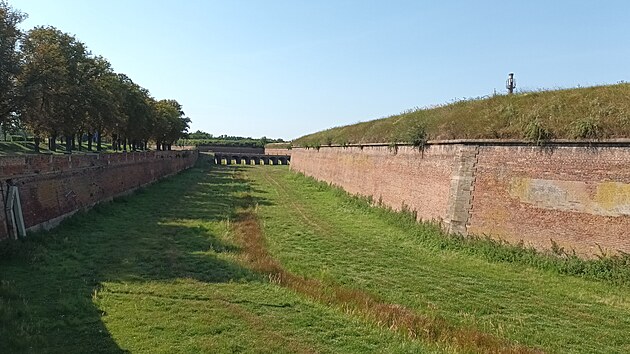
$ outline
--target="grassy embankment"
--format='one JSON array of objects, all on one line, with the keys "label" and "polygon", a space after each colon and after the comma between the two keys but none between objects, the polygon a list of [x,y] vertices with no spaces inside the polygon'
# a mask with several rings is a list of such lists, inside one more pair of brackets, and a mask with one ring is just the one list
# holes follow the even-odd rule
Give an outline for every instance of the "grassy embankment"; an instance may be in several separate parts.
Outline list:
[{"label": "grassy embankment", "polygon": [[[366,203],[305,177],[290,173],[285,167],[220,167],[210,170],[199,167],[133,195],[71,219],[56,230],[14,245],[0,260],[0,347],[13,351],[92,352],[121,352],[314,352],[529,352],[540,349],[553,352],[630,352],[630,306],[627,268],[593,261],[550,261],[544,256],[477,241],[445,239],[434,226],[416,224],[405,215],[368,207]],[[611,274],[598,281],[596,273],[585,272],[583,277],[570,276],[563,263],[592,270],[598,266]]]},{"label": "grassy embankment", "polygon": [[292,142],[294,146],[316,147],[334,144],[388,143],[395,142],[421,144],[426,140],[457,139],[523,139],[541,143],[549,139],[597,139],[630,138],[630,84],[624,83],[614,85],[594,87],[520,93],[511,96],[501,95],[480,99],[464,100],[428,109],[415,109],[389,117],[326,130],[301,137]]}]

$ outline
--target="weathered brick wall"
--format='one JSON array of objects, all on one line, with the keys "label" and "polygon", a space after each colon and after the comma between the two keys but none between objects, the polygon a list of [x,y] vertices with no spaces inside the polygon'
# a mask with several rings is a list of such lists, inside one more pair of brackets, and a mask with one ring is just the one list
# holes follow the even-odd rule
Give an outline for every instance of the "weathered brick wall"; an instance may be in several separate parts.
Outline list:
[{"label": "weathered brick wall", "polygon": [[514,242],[522,240],[538,248],[550,248],[551,240],[568,250],[575,249],[579,254],[590,255],[599,253],[598,245],[608,251],[630,252],[630,147],[576,147],[558,146],[551,148],[527,147],[485,146],[478,149],[471,215],[467,228],[468,232],[476,234],[487,234]]},{"label": "weathered brick wall", "polygon": [[284,148],[273,148],[265,147],[264,152],[264,154],[269,155],[278,155],[291,156],[292,154],[292,149]]},{"label": "weathered brick wall", "polygon": [[78,210],[89,207],[97,203],[131,191],[166,176],[174,174],[193,165],[198,157],[198,151],[158,151],[115,154],[71,155],[64,156],[56,155],[29,155],[0,158],[0,173],[2,193],[2,210],[0,218],[0,240],[7,237],[6,215],[4,208],[8,181],[18,186],[26,228],[33,230],[42,227],[54,226],[60,219]]},{"label": "weathered brick wall", "polygon": [[539,249],[552,247],[551,239],[560,246],[586,256],[599,254],[599,247],[608,252],[630,252],[630,144],[603,144],[583,145],[559,144],[543,148],[515,142],[461,142],[430,143],[422,153],[412,147],[399,147],[397,153],[385,146],[347,147],[323,147],[318,150],[294,148],[292,154],[292,169],[339,186],[352,193],[381,198],[384,204],[399,209],[403,203],[418,212],[418,218],[441,220],[445,229],[464,234],[488,235],[514,242],[522,241]]},{"label": "weathered brick wall", "polygon": [[304,149],[300,148],[292,150],[291,169],[301,172],[316,179],[332,183],[343,188],[350,193],[373,197],[375,201],[381,200],[384,204],[399,210],[404,205],[417,212],[419,219],[443,221],[446,216],[453,162],[461,147],[452,145],[433,145],[421,151],[417,148],[406,146],[397,147],[397,151],[387,146],[373,146],[337,148]]}]

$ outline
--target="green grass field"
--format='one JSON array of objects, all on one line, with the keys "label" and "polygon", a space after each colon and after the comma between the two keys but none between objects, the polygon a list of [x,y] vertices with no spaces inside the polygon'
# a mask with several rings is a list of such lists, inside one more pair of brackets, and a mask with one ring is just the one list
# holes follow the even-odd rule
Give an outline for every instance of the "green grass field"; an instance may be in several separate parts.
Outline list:
[{"label": "green grass field", "polygon": [[413,109],[393,116],[325,130],[304,136],[293,141],[294,146],[316,147],[334,144],[389,143],[393,142],[418,144],[426,140],[455,139],[523,139],[540,143],[549,139],[595,139],[630,138],[630,84],[622,83],[614,85],[544,91],[527,92],[511,95],[497,95],[483,98],[465,99],[432,108]]},{"label": "green grass field", "polygon": [[371,353],[468,352],[630,352],[630,288],[625,282],[564,275],[554,267],[531,266],[523,262],[498,261],[454,246],[436,247],[435,238],[441,236],[433,225],[411,225],[395,214],[376,208],[370,208],[339,191],[289,171],[285,166],[212,167],[199,166],[126,197],[73,217],[51,232],[38,234],[25,241],[3,244],[0,254],[0,353],[28,352],[35,353],[137,352],[146,353],[198,352],[217,353]]}]

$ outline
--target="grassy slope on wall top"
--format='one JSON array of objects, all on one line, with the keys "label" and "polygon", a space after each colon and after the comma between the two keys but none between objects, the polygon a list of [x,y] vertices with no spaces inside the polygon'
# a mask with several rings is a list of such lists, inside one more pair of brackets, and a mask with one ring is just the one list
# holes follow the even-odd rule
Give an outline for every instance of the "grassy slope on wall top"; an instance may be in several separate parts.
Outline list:
[{"label": "grassy slope on wall top", "polygon": [[547,91],[528,92],[511,95],[497,95],[489,98],[466,100],[431,108],[411,110],[394,116],[330,129],[304,136],[295,140],[292,145],[298,146],[315,147],[334,144],[387,143],[395,142],[421,144],[427,140],[456,139],[522,139],[536,141],[551,139],[597,139],[630,138],[630,84],[623,83],[614,85]]}]

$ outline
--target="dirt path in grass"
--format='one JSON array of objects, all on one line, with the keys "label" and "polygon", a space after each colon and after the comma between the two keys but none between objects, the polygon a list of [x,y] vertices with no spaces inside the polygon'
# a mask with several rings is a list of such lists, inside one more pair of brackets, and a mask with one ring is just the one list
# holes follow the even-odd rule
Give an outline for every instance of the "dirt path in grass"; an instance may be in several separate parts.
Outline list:
[{"label": "dirt path in grass", "polygon": [[[383,328],[399,332],[411,338],[438,345],[443,348],[452,348],[465,352],[488,353],[541,353],[541,350],[518,345],[498,337],[470,328],[462,328],[451,325],[442,318],[419,314],[404,306],[383,302],[372,294],[356,289],[347,288],[336,284],[299,276],[284,269],[281,264],[270,255],[266,248],[264,236],[253,206],[239,211],[233,226],[235,236],[243,251],[241,258],[243,263],[250,268],[267,276],[271,282],[290,289],[315,301],[340,309],[348,314],[361,316]],[[297,205],[293,205],[310,225],[322,227],[313,220]],[[288,194],[281,184],[263,172],[266,180]]]},{"label": "dirt path in grass", "polygon": [[[317,223],[307,216],[307,214],[305,213],[303,205],[296,203],[294,198],[288,198],[291,204],[294,208],[300,215],[305,222],[309,225],[316,229],[325,233],[328,233],[332,231],[331,228]],[[276,186],[273,190],[279,195],[281,191],[284,194],[288,196],[290,194],[285,187],[277,181],[265,171],[262,171],[261,176],[270,184]]]}]

